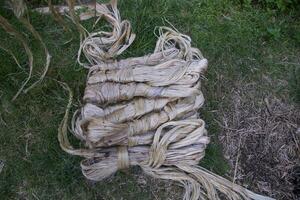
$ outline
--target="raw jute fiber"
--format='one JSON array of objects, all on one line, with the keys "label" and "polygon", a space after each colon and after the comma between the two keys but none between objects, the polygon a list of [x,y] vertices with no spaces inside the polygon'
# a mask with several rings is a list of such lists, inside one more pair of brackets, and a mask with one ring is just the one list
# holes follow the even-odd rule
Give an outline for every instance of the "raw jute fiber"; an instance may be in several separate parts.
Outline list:
[{"label": "raw jute fiber", "polygon": [[[197,48],[192,47],[190,37],[170,28],[164,27],[158,27],[159,36],[153,53],[145,56],[120,60],[116,60],[116,57],[126,50],[133,41],[136,35],[131,32],[131,26],[129,21],[121,19],[115,0],[108,4],[98,4],[94,7],[86,6],[88,11],[77,18],[74,14],[74,5],[69,2],[72,20],[82,32],[82,38],[78,55],[78,62],[89,70],[83,99],[84,105],[74,113],[72,120],[72,134],[85,144],[85,148],[75,149],[68,140],[67,131],[69,112],[72,102],[72,93],[66,84],[61,84],[69,91],[70,97],[64,118],[59,129],[59,141],[62,149],[73,155],[81,156],[85,158],[81,163],[82,173],[88,180],[101,181],[111,176],[119,170],[135,166],[141,167],[144,172],[152,177],[180,182],[185,191],[183,199],[187,200],[206,199],[220,199],[220,196],[233,200],[244,199],[272,199],[254,193],[198,166],[199,161],[204,157],[206,148],[210,140],[205,127],[205,122],[199,118],[197,112],[204,102],[204,98],[200,89],[201,83],[201,78],[206,70],[208,62]],[[89,33],[79,24],[80,20],[89,18],[95,7],[96,16],[105,19],[111,26],[112,32],[103,31]]]},{"label": "raw jute fiber", "polygon": [[[39,41],[44,51],[45,56],[46,56],[44,69],[39,79],[30,85],[29,87],[25,88],[28,83],[32,77],[33,69],[33,55],[25,36],[20,32],[15,29],[9,22],[7,19],[0,15],[0,26],[10,35],[15,37],[15,39],[21,43],[27,55],[28,59],[29,71],[28,76],[21,86],[18,91],[15,95],[12,100],[13,102],[22,92],[26,93],[40,83],[45,77],[48,71],[50,64],[51,56],[48,50],[39,33],[35,29],[29,20],[26,3],[22,0],[7,0],[7,3],[10,10],[12,10],[16,18],[31,32],[35,39]],[[0,49],[2,49],[12,56],[18,67],[22,68],[19,62],[13,53],[8,49],[0,45]]]}]

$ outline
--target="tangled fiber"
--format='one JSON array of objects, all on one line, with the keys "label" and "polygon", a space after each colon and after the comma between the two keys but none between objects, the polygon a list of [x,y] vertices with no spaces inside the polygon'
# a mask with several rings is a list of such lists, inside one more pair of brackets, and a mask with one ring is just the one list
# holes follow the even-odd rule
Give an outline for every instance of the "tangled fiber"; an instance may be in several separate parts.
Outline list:
[{"label": "tangled fiber", "polygon": [[[27,55],[28,59],[29,71],[28,76],[18,91],[15,95],[12,100],[15,100],[20,94],[24,89],[24,88],[30,80],[32,75],[33,67],[33,56],[32,52],[29,47],[28,43],[23,35],[19,32],[9,23],[7,19],[6,19],[0,15],[0,24],[3,29],[9,34],[15,37],[22,45]],[[15,56],[10,53],[19,67],[20,67],[19,61],[17,60]],[[10,50],[6,48],[1,46],[5,51],[9,53],[10,51]]]},{"label": "tangled fiber", "polygon": [[[69,112],[72,102],[72,92],[64,83],[63,85],[70,93],[69,103],[63,120],[59,128],[59,141],[62,149],[71,154],[81,156],[85,158],[81,163],[82,173],[88,180],[101,181],[111,176],[119,170],[125,169],[131,166],[139,166],[147,174],[153,177],[176,181],[180,183],[185,190],[183,199],[219,199],[223,196],[233,200],[242,199],[272,199],[254,193],[198,166],[199,161],[204,157],[206,147],[210,140],[205,127],[205,122],[197,116],[197,111],[203,104],[204,98],[200,88],[201,77],[207,68],[207,61],[198,49],[192,47],[190,37],[168,27],[158,27],[159,37],[154,50],[152,54],[141,57],[116,60],[115,57],[125,51],[133,41],[136,35],[131,32],[130,22],[126,20],[121,20],[116,1],[112,0],[110,4],[95,4],[95,16],[105,19],[112,27],[112,32],[102,31],[88,34],[82,38],[78,55],[78,62],[89,70],[83,99],[84,103],[83,107],[76,111],[72,119],[72,134],[85,144],[85,148],[75,149],[68,140],[67,131]],[[88,6],[87,14],[83,14],[78,19],[71,13],[74,23],[80,23],[75,20],[89,18],[93,8]],[[69,4],[69,11],[74,12],[74,5]],[[88,63],[82,62],[83,56]]]},{"label": "tangled fiber", "polygon": [[[28,76],[18,91],[15,95],[12,100],[15,100],[22,92],[26,93],[35,86],[43,80],[47,73],[50,65],[51,56],[48,50],[39,33],[35,29],[26,16],[27,12],[27,6],[23,0],[8,0],[7,2],[9,7],[13,12],[16,18],[31,32],[35,39],[39,41],[44,51],[46,57],[44,69],[39,79],[32,84],[28,88],[24,89],[30,80],[32,76],[33,68],[33,55],[28,43],[22,33],[18,32],[9,22],[7,19],[0,15],[0,26],[9,34],[15,37],[21,43],[24,48],[28,58],[29,71]],[[2,49],[12,56],[17,65],[21,68],[21,67],[17,59],[11,51],[1,45],[0,48]]]}]

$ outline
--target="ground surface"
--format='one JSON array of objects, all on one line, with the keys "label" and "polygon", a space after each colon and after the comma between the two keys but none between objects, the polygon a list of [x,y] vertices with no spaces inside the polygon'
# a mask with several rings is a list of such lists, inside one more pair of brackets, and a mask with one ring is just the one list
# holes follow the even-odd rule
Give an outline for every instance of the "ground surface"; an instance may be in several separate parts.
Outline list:
[{"label": "ground surface", "polygon": [[[193,45],[201,49],[204,55],[209,61],[209,68],[202,86],[205,93],[206,105],[198,112],[206,122],[209,133],[213,139],[207,151],[206,157],[200,164],[213,171],[237,182],[255,191],[281,199],[297,199],[293,192],[293,178],[294,167],[299,160],[300,148],[299,112],[300,52],[300,19],[294,13],[284,13],[280,14],[260,8],[246,7],[225,1],[183,1],[171,0],[153,1],[127,0],[121,2],[119,6],[122,17],[130,20],[137,36],[136,41],[122,57],[139,56],[152,52],[156,39],[153,33],[155,26],[167,25],[166,19],[174,25],[178,30],[191,36]],[[75,60],[79,42],[77,32],[67,33],[50,17],[42,16],[35,13],[30,13],[31,22],[41,34],[53,57],[50,69],[44,82],[26,95],[22,95],[14,102],[10,101],[27,75],[27,60],[21,45],[0,28],[0,41],[2,45],[8,47],[15,53],[24,69],[19,69],[9,55],[0,49],[0,159],[4,165],[0,177],[0,199],[180,199],[181,190],[173,184],[156,181],[143,176],[139,170],[134,168],[128,173],[119,173],[111,179],[104,182],[96,183],[87,182],[82,176],[79,165],[80,158],[68,155],[60,149],[57,139],[57,127],[63,115],[68,96],[52,78],[67,82],[75,93],[74,109],[79,106],[84,86],[87,71],[76,64]],[[44,56],[39,44],[13,16],[11,12],[1,6],[0,13],[26,35],[34,54],[35,74],[38,74],[44,61]],[[86,23],[87,28],[92,26],[92,21]]]}]

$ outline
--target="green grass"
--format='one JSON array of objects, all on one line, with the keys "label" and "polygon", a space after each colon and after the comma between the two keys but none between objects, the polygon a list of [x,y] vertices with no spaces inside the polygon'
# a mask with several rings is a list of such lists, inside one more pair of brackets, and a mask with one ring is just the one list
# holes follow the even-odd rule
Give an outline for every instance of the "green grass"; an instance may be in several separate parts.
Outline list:
[{"label": "green grass", "polygon": [[[22,95],[14,102],[10,101],[27,75],[27,59],[21,46],[0,28],[0,42],[11,49],[16,54],[25,70],[20,70],[13,61],[4,51],[0,50],[0,159],[5,161],[5,165],[0,177],[0,199],[7,199],[153,199],[157,195],[162,199],[166,199],[169,194],[168,190],[160,189],[157,194],[153,193],[153,185],[149,184],[145,186],[138,183],[134,175],[137,169],[133,169],[130,174],[119,173],[109,181],[104,181],[96,184],[87,182],[81,174],[79,163],[81,159],[67,154],[60,149],[57,139],[57,129],[64,112],[67,101],[67,95],[59,85],[50,78],[66,81],[75,93],[74,109],[80,105],[87,71],[76,64],[76,55],[79,41],[76,32],[67,33],[50,17],[40,15],[36,13],[31,13],[30,18],[33,25],[42,36],[53,57],[47,78],[41,84],[26,95]],[[209,61],[209,68],[202,86],[205,93],[206,105],[199,111],[201,116],[206,122],[209,133],[212,137],[212,142],[208,147],[206,156],[200,164],[217,173],[223,175],[227,172],[228,167],[222,155],[222,150],[217,139],[217,135],[221,130],[215,120],[221,118],[215,110],[224,109],[230,100],[231,92],[240,82],[257,82],[264,81],[263,77],[267,76],[275,80],[285,80],[289,85],[276,85],[272,88],[261,88],[266,92],[271,89],[283,96],[289,95],[290,101],[300,101],[299,92],[300,22],[299,17],[292,14],[282,14],[257,8],[243,8],[228,1],[215,0],[211,1],[164,0],[160,1],[141,0],[121,1],[119,6],[123,19],[129,19],[137,36],[136,40],[122,57],[139,56],[149,53],[154,49],[156,39],[153,33],[155,26],[168,25],[164,19],[170,21],[178,30],[191,36],[194,46],[200,48],[205,56]],[[44,62],[43,52],[39,44],[14,17],[12,13],[1,6],[0,13],[4,16],[21,31],[25,33],[27,37],[34,55],[35,75],[40,72]],[[91,22],[85,22],[86,26],[91,27]],[[72,42],[65,44],[72,37]]]}]

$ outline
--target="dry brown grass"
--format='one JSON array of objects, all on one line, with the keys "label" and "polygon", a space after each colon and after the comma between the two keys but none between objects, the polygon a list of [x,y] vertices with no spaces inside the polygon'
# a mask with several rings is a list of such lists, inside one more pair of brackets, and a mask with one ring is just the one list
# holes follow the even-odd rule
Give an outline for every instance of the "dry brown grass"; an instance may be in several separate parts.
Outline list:
[{"label": "dry brown grass", "polygon": [[220,124],[223,128],[220,139],[223,144],[225,156],[229,161],[231,168],[231,174],[236,182],[249,186],[253,190],[260,193],[266,194],[277,199],[297,199],[294,193],[293,172],[296,166],[299,166],[300,144],[300,133],[299,129],[300,115],[300,110],[294,105],[287,101],[288,95],[279,97],[273,92],[279,83],[284,84],[286,83],[279,80],[273,81],[267,77],[260,83],[248,83],[241,82],[231,91],[232,95],[231,103],[228,110],[220,110],[222,117],[222,121]]}]

